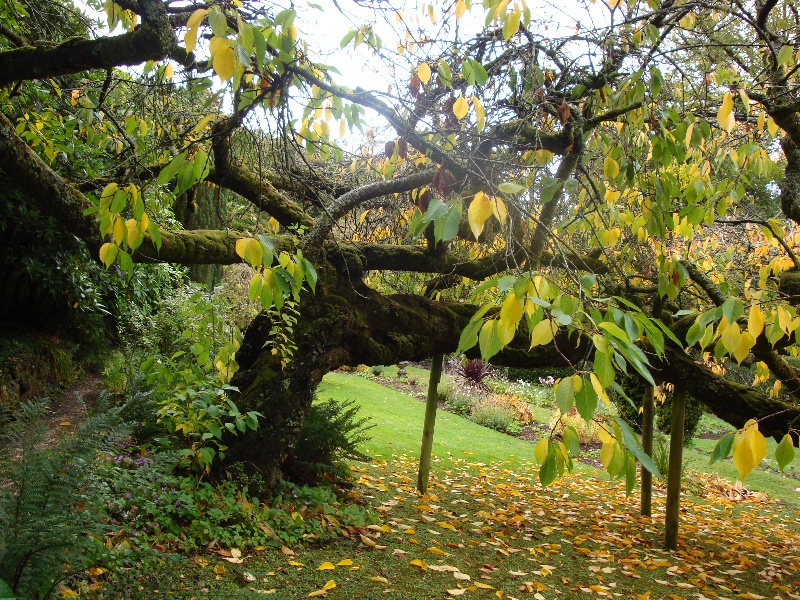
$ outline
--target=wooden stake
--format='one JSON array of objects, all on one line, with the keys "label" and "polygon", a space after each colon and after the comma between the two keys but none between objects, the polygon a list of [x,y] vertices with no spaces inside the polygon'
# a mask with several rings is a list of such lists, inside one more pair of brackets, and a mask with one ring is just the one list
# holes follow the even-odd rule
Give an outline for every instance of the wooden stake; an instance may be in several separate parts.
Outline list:
[{"label": "wooden stake", "polygon": [[417,488],[420,494],[425,494],[427,490],[432,456],[432,448],[438,399],[438,387],[441,377],[443,361],[443,353],[433,355],[427,395],[418,475]]}]

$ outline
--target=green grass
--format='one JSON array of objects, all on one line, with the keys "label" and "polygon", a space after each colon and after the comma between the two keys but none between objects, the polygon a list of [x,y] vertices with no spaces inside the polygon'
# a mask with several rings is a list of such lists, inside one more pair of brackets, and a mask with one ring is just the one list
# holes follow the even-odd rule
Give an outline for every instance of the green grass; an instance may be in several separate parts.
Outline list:
[{"label": "green grass", "polygon": [[[361,414],[371,417],[375,426],[369,432],[372,439],[361,450],[378,460],[390,460],[399,456],[409,456],[418,457],[421,440],[425,403],[413,400],[401,393],[366,378],[338,373],[329,373],[324,379],[317,395],[324,400],[331,397],[352,399],[361,406]],[[500,462],[510,466],[518,466],[521,462],[533,460],[533,445],[528,442],[479,426],[462,417],[443,411],[438,411],[433,448],[434,462],[459,458],[467,458],[474,463]],[[581,470],[592,470],[584,465],[579,465]]]}]

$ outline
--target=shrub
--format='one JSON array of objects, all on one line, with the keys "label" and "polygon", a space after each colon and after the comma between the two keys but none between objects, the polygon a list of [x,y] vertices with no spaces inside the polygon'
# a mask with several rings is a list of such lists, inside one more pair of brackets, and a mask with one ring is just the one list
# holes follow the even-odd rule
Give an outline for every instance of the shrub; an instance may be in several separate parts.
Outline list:
[{"label": "shrub", "polygon": [[457,370],[459,375],[469,384],[479,388],[486,388],[486,384],[484,380],[492,375],[493,371],[491,365],[477,358],[475,359],[470,359],[460,365]]},{"label": "shrub", "polygon": [[357,416],[361,407],[351,400],[338,401],[330,399],[326,401],[314,404],[305,422],[293,453],[289,455],[282,465],[282,471],[289,479],[298,483],[317,484],[322,480],[338,483],[344,482],[349,478],[350,472],[345,459],[365,461],[370,458],[358,450],[358,446],[370,439],[367,433],[374,425],[369,423],[370,418]]},{"label": "shrub", "polygon": [[[700,401],[691,396],[687,395],[685,412],[684,433],[684,445],[690,444],[698,429],[700,420],[705,412],[705,407]],[[669,433],[671,429],[672,401],[672,393],[667,393],[665,401],[661,404],[657,405],[655,411],[655,424],[658,429],[665,433]]]},{"label": "shrub", "polygon": [[576,409],[572,408],[568,413],[562,415],[559,409],[556,411],[549,424],[551,430],[558,435],[562,435],[565,427],[570,426],[574,428],[578,435],[581,444],[594,443],[599,443],[600,439],[598,436],[598,423],[594,420],[587,422],[580,416]]},{"label": "shrub", "polygon": [[461,385],[454,381],[449,381],[438,385],[437,392],[439,401],[445,405],[449,411],[462,416],[467,416],[471,413],[473,406],[478,400],[474,388],[467,385]]},{"label": "shrub", "polygon": [[477,402],[473,407],[470,418],[479,425],[512,435],[518,435],[520,431],[520,423],[516,420],[514,412],[510,407],[501,405],[491,401]]},{"label": "shrub", "polygon": [[375,365],[370,368],[370,371],[372,375],[377,377],[382,375],[384,368],[382,365]]},{"label": "shrub", "polygon": [[491,394],[480,404],[492,404],[509,409],[513,414],[516,421],[521,425],[527,425],[535,420],[534,416],[527,402],[511,394]]}]

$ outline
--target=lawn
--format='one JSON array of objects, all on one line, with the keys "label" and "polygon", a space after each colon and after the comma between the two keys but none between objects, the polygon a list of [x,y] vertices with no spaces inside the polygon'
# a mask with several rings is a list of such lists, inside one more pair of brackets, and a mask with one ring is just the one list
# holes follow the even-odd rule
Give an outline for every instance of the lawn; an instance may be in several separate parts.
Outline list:
[{"label": "lawn", "polygon": [[[639,517],[638,490],[626,498],[623,485],[579,463],[577,471],[544,490],[538,485],[531,444],[478,426],[456,415],[438,413],[430,494],[419,498],[414,489],[424,403],[362,377],[337,373],[326,376],[319,397],[351,398],[361,405],[363,413],[373,418],[372,440],[363,447],[375,460],[353,466],[356,484],[350,499],[373,506],[377,519],[373,525],[347,532],[333,543],[248,552],[237,565],[213,553],[194,555],[189,568],[179,567],[165,587],[219,598],[272,596],[278,598],[324,597],[334,599],[545,598],[610,597],[633,598],[800,598],[800,559],[797,505],[788,497],[735,503],[719,497],[684,497],[679,551],[672,553],[662,550],[664,495],[656,489],[653,518]],[[692,467],[697,453],[713,442],[703,440],[688,455]]]}]

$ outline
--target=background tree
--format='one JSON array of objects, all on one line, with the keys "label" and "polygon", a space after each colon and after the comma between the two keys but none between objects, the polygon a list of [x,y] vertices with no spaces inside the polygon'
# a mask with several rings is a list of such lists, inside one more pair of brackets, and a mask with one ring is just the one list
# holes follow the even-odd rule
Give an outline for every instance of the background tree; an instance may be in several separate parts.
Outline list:
[{"label": "background tree", "polygon": [[[262,1],[185,7],[161,0],[128,0],[104,5],[112,33],[81,39],[64,27],[51,40],[28,25],[29,3],[12,4],[0,15],[1,168],[14,189],[90,247],[105,266],[132,273],[134,261],[224,265],[244,260],[255,270],[249,292],[266,309],[250,326],[238,354],[237,404],[265,415],[260,428],[231,440],[227,459],[260,468],[272,482],[309,409],[315,387],[327,371],[346,364],[384,364],[462,350],[511,366],[557,365],[575,370],[554,388],[562,413],[574,406],[588,420],[622,371],[635,372],[650,383],[675,382],[741,431],[718,454],[732,452],[742,477],[761,460],[764,434],[781,439],[778,462],[784,465],[796,440],[800,379],[783,357],[793,351],[800,318],[786,291],[794,281],[800,125],[797,85],[798,18],[790,2],[720,3],[639,1],[588,3],[574,19],[554,19],[522,2],[484,2],[485,28],[473,26],[480,10],[464,0],[397,13],[396,40],[386,43],[376,33],[389,12],[362,13],[358,2],[345,8],[354,24],[340,46],[386,66],[393,83],[382,90],[348,89],[318,60],[303,35],[306,15]],[[253,204],[255,217],[242,233],[227,228],[186,231],[175,227],[175,199],[209,183]],[[605,434],[601,460],[608,471],[633,483],[636,458],[650,465],[627,426],[619,420]],[[781,382],[783,393],[774,397],[726,379],[717,366],[727,360],[743,361],[750,353]],[[536,446],[545,485],[568,465],[575,446],[569,432],[562,442],[547,438]],[[369,115],[389,128],[364,132],[368,152],[347,154],[336,140],[364,126]],[[764,181],[779,188],[784,221],[747,192]],[[376,273],[415,273],[378,279],[403,284],[402,294],[371,284]],[[289,336],[274,333],[285,309],[299,316]],[[72,159],[84,153],[101,157],[102,173]],[[134,74],[118,68],[142,64]]]}]

